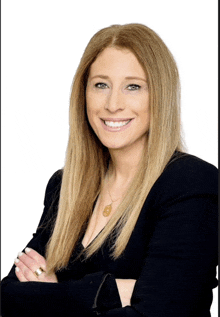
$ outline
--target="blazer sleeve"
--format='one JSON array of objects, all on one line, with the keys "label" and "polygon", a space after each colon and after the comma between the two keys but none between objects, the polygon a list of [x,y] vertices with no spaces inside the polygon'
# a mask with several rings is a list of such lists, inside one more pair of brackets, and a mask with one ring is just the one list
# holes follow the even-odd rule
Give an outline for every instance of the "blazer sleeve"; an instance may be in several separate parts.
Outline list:
[{"label": "blazer sleeve", "polygon": [[[1,283],[1,316],[4,317],[18,316],[16,317],[36,316],[47,317],[51,316],[55,317],[62,316],[68,317],[93,316],[96,299],[103,284],[108,277],[108,289],[106,294],[112,298],[111,307],[120,307],[120,300],[115,280],[112,275],[105,272],[98,272],[86,275],[81,280],[70,280],[67,282],[52,283],[34,282],[20,282],[15,273],[15,266],[14,264],[8,276],[3,279]],[[39,253],[44,256],[45,250],[45,245],[49,238],[54,219],[56,218],[62,174],[61,169],[52,176],[47,185],[44,203],[45,207],[40,221],[37,230],[32,239],[27,246],[34,249]]]},{"label": "blazer sleeve", "polygon": [[[145,316],[150,317],[174,317],[209,316],[208,312],[211,301],[211,289],[216,286],[215,274],[217,259],[217,169],[201,161],[184,159],[180,163],[170,164],[153,187],[143,209],[149,200],[153,201],[151,212],[155,213],[157,220],[149,244],[144,264],[140,275],[136,283],[131,300],[131,306],[121,307],[116,283],[113,276],[104,272],[99,272],[87,275],[78,281],[71,281],[55,284],[35,282],[20,283],[15,276],[5,278],[4,284],[2,309],[2,316],[80,316],[133,317]],[[38,252],[41,248],[36,235],[34,244]],[[44,227],[44,217],[40,227]]]},{"label": "blazer sleeve", "polygon": [[[131,300],[131,306],[120,308],[110,309],[100,316],[113,317],[139,317],[143,316],[150,317],[173,317],[210,316],[209,312],[212,299],[212,288],[217,287],[216,270],[218,249],[217,238],[218,231],[217,226],[218,222],[217,201],[217,168],[199,159],[187,157],[170,164],[152,188],[150,200],[155,201],[151,211],[156,214],[156,224],[148,246],[147,255],[140,276],[135,285]],[[101,306],[104,296],[104,288],[100,292],[101,299],[97,301],[97,312]]]}]

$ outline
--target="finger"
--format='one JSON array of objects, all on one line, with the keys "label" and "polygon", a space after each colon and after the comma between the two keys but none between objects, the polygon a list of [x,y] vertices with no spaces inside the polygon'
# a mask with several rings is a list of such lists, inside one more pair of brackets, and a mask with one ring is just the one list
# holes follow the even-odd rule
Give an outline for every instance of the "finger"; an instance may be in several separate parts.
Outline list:
[{"label": "finger", "polygon": [[[42,271],[42,270],[46,272],[46,261],[43,256],[42,257],[39,253],[32,249],[26,247],[25,251],[26,253],[19,252],[18,256],[20,260],[25,266],[24,268],[21,263],[20,265],[22,270],[23,270],[23,274],[27,277],[29,281],[44,281],[45,279],[45,275]],[[31,272],[30,272],[26,269],[29,268]]]},{"label": "finger", "polygon": [[38,264],[38,267],[41,267],[45,272],[46,270],[46,261],[44,257],[34,250],[30,248],[26,248],[25,251],[26,255],[27,255]]},{"label": "finger", "polygon": [[[45,261],[46,262],[44,258],[35,251],[33,250],[30,251],[30,252],[26,254],[22,252],[19,253],[18,256],[21,261],[33,272],[34,272],[40,268],[40,267],[45,271],[46,271],[45,267],[46,267]],[[30,253],[34,253],[32,254],[28,254]],[[31,255],[33,256],[31,257],[30,255]]]},{"label": "finger", "polygon": [[21,272],[28,282],[29,281],[38,281],[37,276],[34,274],[35,270],[34,268],[30,268],[20,259],[22,258],[24,261],[24,254],[22,255],[20,255],[20,258],[15,260],[15,264],[20,270],[18,272],[22,271]]},{"label": "finger", "polygon": [[17,267],[15,269],[15,273],[17,277],[20,282],[27,282],[28,281],[24,276],[21,270]]},{"label": "finger", "polygon": [[33,272],[34,272],[39,268],[39,264],[33,259],[24,253],[23,252],[19,252],[18,257],[21,262]]}]

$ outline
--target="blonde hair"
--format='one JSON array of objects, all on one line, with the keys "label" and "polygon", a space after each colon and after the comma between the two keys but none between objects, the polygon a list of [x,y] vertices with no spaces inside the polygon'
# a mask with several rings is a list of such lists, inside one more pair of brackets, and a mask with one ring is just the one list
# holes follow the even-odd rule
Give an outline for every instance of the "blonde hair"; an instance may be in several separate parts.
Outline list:
[{"label": "blonde hair", "polygon": [[70,101],[69,122],[70,127],[69,137],[59,202],[58,214],[52,236],[47,246],[47,259],[48,271],[52,272],[67,266],[71,255],[78,241],[85,229],[93,210],[94,203],[100,192],[103,180],[107,170],[110,157],[108,149],[104,147],[96,136],[88,122],[86,114],[86,101],[85,94],[88,76],[91,65],[105,48],[110,47],[130,50],[137,58],[146,73],[149,90],[150,116],[150,126],[147,145],[140,164],[140,168],[135,177],[123,200],[105,227],[86,249],[86,257],[90,256],[97,251],[113,231],[115,235],[112,245],[112,256],[117,259],[126,247],[145,200],[151,188],[164,169],[175,151],[183,150],[180,130],[180,88],[178,70],[172,55],[159,36],[149,28],[141,24],[127,24],[125,25],[115,25],[102,29],[93,36],[86,48],[74,77]]}]

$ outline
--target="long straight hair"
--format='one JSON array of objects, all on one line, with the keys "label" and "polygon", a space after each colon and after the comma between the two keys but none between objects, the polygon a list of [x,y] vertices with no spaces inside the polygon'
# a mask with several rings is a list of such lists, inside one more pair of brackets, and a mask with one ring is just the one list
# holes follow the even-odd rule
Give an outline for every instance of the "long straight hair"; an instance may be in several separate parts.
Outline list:
[{"label": "long straight hair", "polygon": [[115,260],[121,255],[129,240],[143,205],[150,190],[157,179],[161,174],[175,151],[183,151],[181,134],[180,113],[180,87],[178,71],[174,58],[160,37],[149,28],[141,24],[127,24],[125,25],[115,25],[102,29],[93,36],[86,48],[74,77],[70,99],[69,122],[69,138],[63,175],[59,203],[58,214],[52,235],[48,243],[46,253],[48,272],[53,272],[67,266],[72,253],[92,214],[94,203],[100,192],[109,163],[111,159],[107,148],[103,146],[93,131],[88,121],[86,113],[86,99],[85,95],[87,82],[91,65],[105,48],[112,47],[119,49],[128,49],[135,55],[146,74],[149,90],[150,118],[150,127],[148,133],[148,141],[141,160],[139,168],[124,198],[111,218],[101,232],[85,250],[85,256],[89,257],[96,252],[114,231],[115,235],[112,244],[112,256]]}]

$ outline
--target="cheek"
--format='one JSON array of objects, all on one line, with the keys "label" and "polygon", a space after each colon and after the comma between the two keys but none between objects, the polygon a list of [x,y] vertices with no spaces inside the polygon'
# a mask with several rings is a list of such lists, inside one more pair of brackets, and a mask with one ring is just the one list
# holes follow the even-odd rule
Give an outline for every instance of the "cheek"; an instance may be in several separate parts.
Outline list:
[{"label": "cheek", "polygon": [[142,101],[143,109],[143,113],[150,115],[150,109],[149,100],[149,96],[148,93],[146,97],[145,95],[145,97]]},{"label": "cheek", "polygon": [[86,108],[87,116],[89,122],[92,127],[93,128],[94,128],[93,124],[94,120],[94,117],[93,112],[90,106],[90,105],[87,104]]},{"label": "cheek", "polygon": [[91,126],[94,131],[96,130],[96,127],[98,115],[98,109],[97,104],[98,106],[96,99],[98,98],[95,98],[89,94],[86,94],[86,111],[88,120]]},{"label": "cheek", "polygon": [[150,114],[151,110],[150,112],[149,98],[147,96],[147,100],[145,97],[140,104],[141,104],[140,111],[139,110],[139,115],[143,124],[148,126],[149,128],[150,120]]},{"label": "cheek", "polygon": [[149,100],[148,94],[147,96],[142,96],[132,103],[130,104],[133,106],[133,110],[139,115],[144,115],[146,118],[146,115],[150,115],[150,111]]},{"label": "cheek", "polygon": [[101,96],[96,96],[98,95],[91,92],[88,92],[86,95],[86,102],[87,108],[87,112],[94,113],[98,112],[101,107],[103,103],[103,97]]},{"label": "cheek", "polygon": [[86,110],[88,118],[90,118],[94,110],[94,104],[95,106],[94,100],[95,99],[91,97],[91,94],[87,93],[86,94]]}]

